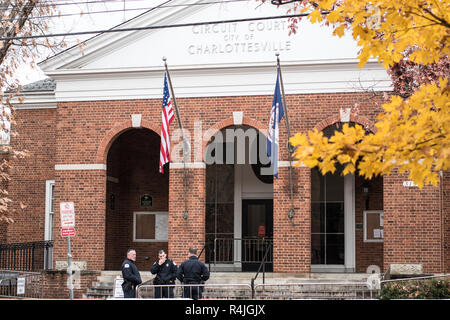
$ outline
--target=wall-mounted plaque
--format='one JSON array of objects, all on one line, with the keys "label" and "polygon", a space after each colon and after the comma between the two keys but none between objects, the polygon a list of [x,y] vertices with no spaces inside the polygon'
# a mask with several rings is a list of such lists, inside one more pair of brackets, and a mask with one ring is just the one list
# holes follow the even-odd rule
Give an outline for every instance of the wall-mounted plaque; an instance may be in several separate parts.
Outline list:
[{"label": "wall-mounted plaque", "polygon": [[144,194],[140,199],[140,206],[143,207],[152,207],[152,196],[148,195],[149,194]]},{"label": "wall-mounted plaque", "polygon": [[367,210],[363,212],[364,216],[364,242],[383,242],[384,236],[384,227],[383,229],[384,221],[384,215],[382,210]]}]

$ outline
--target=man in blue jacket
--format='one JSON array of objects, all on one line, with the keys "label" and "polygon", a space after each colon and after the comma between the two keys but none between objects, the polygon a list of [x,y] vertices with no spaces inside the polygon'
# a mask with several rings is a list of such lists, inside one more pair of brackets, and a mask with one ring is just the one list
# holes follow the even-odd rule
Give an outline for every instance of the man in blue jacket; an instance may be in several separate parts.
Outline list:
[{"label": "man in blue jacket", "polygon": [[[174,284],[177,276],[177,271],[178,269],[176,263],[171,260],[167,258],[167,254],[162,249],[158,253],[159,260],[154,263],[151,269],[151,273],[156,275],[153,281],[153,284],[156,285],[155,290],[155,298],[174,298],[174,291],[173,287],[167,287],[167,285]],[[158,287],[159,284],[162,287]]]},{"label": "man in blue jacket", "polygon": [[[191,248],[189,250],[189,259],[183,262],[180,266],[178,270],[177,277],[183,284],[202,284],[209,279],[210,274],[209,271],[204,263],[198,260],[197,253],[197,249]],[[184,289],[184,298],[191,298],[195,300],[203,298],[202,297],[203,286],[185,286]]]},{"label": "man in blue jacket", "polygon": [[135,264],[136,258],[136,251],[133,249],[129,249],[127,252],[127,257],[122,264],[121,271],[122,269],[122,276],[124,280],[122,284],[122,288],[124,293],[124,298],[135,298],[136,294],[136,286],[142,283],[141,277],[139,272]]}]

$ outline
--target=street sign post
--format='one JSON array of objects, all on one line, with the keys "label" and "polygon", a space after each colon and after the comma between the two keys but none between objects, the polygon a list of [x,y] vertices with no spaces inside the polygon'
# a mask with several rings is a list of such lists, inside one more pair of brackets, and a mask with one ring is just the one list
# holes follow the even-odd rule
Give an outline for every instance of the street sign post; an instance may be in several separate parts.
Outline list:
[{"label": "street sign post", "polygon": [[72,274],[71,257],[72,259],[71,253],[70,240],[71,236],[75,236],[75,211],[73,202],[61,202],[60,205],[61,229],[61,236],[67,238],[68,254],[68,264],[67,271],[69,275],[69,289],[70,299],[73,300],[73,287]]}]

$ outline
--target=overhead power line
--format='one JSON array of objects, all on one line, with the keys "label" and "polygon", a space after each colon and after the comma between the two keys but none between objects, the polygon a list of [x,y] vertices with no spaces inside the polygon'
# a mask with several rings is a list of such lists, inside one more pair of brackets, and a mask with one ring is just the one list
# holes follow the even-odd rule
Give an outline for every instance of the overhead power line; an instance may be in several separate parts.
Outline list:
[{"label": "overhead power line", "polygon": [[[41,16],[32,16],[27,19],[29,20],[46,19],[66,17],[73,16],[80,16],[96,14],[122,13],[133,11],[147,11],[155,9],[163,8],[178,7],[183,7],[200,6],[214,4],[221,4],[241,2],[247,2],[250,0],[229,0],[225,1],[211,1],[198,3],[176,4],[162,4],[154,7],[132,8],[113,9],[96,11],[91,11],[75,13],[60,14]],[[11,20],[4,19],[2,21],[0,18],[0,22],[6,22]]]},{"label": "overhead power line", "polygon": [[92,31],[88,31],[65,33],[46,34],[40,35],[22,36],[10,37],[6,37],[0,38],[0,41],[43,38],[74,36],[91,34],[110,33],[120,32],[137,31],[160,29],[175,28],[192,26],[205,25],[216,24],[233,23],[253,21],[270,20],[278,19],[297,18],[304,17],[309,15],[309,13],[304,13],[300,14],[287,15],[263,17],[222,20],[209,21],[178,24],[166,25],[160,25],[141,27],[136,27],[116,29],[98,30]]}]

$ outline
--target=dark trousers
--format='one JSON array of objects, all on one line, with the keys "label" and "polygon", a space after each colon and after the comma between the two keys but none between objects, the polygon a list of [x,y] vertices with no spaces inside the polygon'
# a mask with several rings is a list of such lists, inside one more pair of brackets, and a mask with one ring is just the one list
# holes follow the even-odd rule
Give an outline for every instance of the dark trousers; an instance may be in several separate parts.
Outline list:
[{"label": "dark trousers", "polygon": [[135,288],[132,288],[132,289],[125,291],[124,289],[123,293],[124,291],[124,298],[134,298],[136,297],[136,293]]},{"label": "dark trousers", "polygon": [[174,298],[174,288],[172,287],[168,287],[164,286],[160,287],[156,286],[155,289],[154,297],[157,298]]},{"label": "dark trousers", "polygon": [[[202,293],[203,289],[202,287],[194,286],[185,286],[183,291],[184,291],[183,297],[186,298],[190,298],[195,300],[203,298],[202,297]],[[191,285],[196,283],[185,283]]]}]

